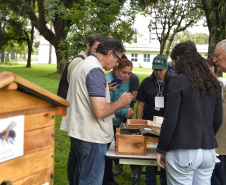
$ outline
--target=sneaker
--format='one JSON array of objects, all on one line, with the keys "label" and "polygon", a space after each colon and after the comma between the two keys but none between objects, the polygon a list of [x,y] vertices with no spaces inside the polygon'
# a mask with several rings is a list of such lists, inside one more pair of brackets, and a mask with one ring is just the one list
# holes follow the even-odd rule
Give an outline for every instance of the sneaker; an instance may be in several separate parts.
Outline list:
[{"label": "sneaker", "polygon": [[123,165],[121,164],[117,164],[114,166],[113,175],[115,177],[119,175],[123,172]]},{"label": "sneaker", "polygon": [[138,177],[138,168],[131,168],[131,181],[135,181]]}]

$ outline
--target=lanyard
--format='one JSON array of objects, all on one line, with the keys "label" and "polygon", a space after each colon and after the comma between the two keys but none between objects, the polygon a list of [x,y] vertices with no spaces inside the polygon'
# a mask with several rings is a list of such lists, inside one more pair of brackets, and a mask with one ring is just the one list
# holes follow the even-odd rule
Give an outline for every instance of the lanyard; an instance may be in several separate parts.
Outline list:
[{"label": "lanyard", "polygon": [[[162,82],[158,82],[156,81],[157,97],[162,97],[163,95],[164,82],[164,78]],[[162,89],[161,87],[162,84]]]}]

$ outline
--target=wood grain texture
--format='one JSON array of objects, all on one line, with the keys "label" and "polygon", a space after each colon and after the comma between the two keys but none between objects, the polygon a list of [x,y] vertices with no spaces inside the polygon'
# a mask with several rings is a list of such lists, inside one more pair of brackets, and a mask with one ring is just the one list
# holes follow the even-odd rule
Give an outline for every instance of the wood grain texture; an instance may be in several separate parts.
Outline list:
[{"label": "wood grain texture", "polygon": [[148,120],[132,119],[127,119],[127,124],[131,124],[142,125],[148,125]]},{"label": "wood grain texture", "polygon": [[18,87],[17,83],[13,82],[11,83],[4,88],[4,89],[9,90],[16,90]]},{"label": "wood grain texture", "polygon": [[13,185],[42,185],[48,182],[49,182],[49,185],[53,185],[53,178],[54,172],[54,168],[48,168],[50,169],[46,169],[35,174],[33,174],[17,181],[13,182]]},{"label": "wood grain texture", "polygon": [[1,72],[0,75],[0,89],[3,88],[8,85],[14,81],[14,77],[13,73],[5,72]]},{"label": "wood grain texture", "polygon": [[67,113],[67,109],[68,108],[64,107],[57,106],[56,109],[56,115],[58,115],[65,116]]},{"label": "wood grain texture", "polygon": [[11,112],[4,113],[0,113],[0,119],[10,117],[21,115],[26,115],[24,116],[28,115],[37,114],[41,113],[46,112],[54,111],[54,115],[55,113],[55,107],[53,106],[49,107],[44,107],[29,109],[20,110]]},{"label": "wood grain texture", "polygon": [[158,124],[152,121],[148,120],[131,119],[130,119],[127,119],[126,127],[129,128],[137,128],[142,127],[149,128],[157,130],[161,130],[161,124]]},{"label": "wood grain texture", "polygon": [[144,124],[146,125],[140,124],[126,124],[126,128],[136,128],[136,129],[140,127],[151,128],[153,127],[150,125],[148,125]]},{"label": "wood grain texture", "polygon": [[116,154],[119,155],[146,155],[146,148],[147,138],[146,136],[138,135],[121,135],[119,130],[117,127],[116,134]]},{"label": "wood grain texture", "polygon": [[51,112],[47,112],[35,114],[25,116],[25,125],[24,130],[26,131],[38,129],[38,128],[42,128],[55,125],[55,112],[53,111],[49,111]]},{"label": "wood grain texture", "polygon": [[25,154],[37,151],[47,147],[54,146],[55,137],[54,136],[55,128],[54,126],[50,126],[50,127],[43,128],[35,130],[25,132],[24,135],[24,154]]},{"label": "wood grain texture", "polygon": [[13,182],[31,175],[53,167],[54,165],[54,146],[51,147],[47,148],[46,148],[42,150],[25,155],[11,160],[0,163],[0,182],[4,181],[5,180],[9,180]]},{"label": "wood grain texture", "polygon": [[27,109],[31,109],[45,107],[49,107],[53,106],[53,104],[44,100],[40,99],[35,97],[21,92],[16,90],[0,90],[0,98],[1,102],[0,107],[0,113],[5,113],[10,112],[19,111]]}]

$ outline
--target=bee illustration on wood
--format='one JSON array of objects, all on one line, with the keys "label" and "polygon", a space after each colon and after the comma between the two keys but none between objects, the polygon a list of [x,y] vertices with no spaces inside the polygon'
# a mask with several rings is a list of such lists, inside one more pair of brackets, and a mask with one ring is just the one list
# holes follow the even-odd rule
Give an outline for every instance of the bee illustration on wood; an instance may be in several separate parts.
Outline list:
[{"label": "bee illustration on wood", "polygon": [[14,144],[15,139],[16,135],[16,132],[12,129],[14,129],[17,123],[13,121],[9,123],[8,127],[0,132],[0,138],[2,141],[1,140],[2,144],[4,140],[6,143],[10,143],[9,142],[13,144]]}]

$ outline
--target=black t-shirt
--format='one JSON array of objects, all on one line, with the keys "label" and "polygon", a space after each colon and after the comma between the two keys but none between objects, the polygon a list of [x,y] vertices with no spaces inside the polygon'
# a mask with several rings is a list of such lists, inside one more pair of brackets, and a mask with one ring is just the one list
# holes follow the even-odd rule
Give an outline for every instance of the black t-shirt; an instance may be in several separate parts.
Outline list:
[{"label": "black t-shirt", "polygon": [[[131,75],[129,79],[130,82],[129,87],[129,92],[133,93],[131,92],[133,91],[138,91],[139,89],[139,80],[138,76],[133,73],[131,73]],[[131,102],[130,107],[133,108],[134,106],[134,102]]]},{"label": "black t-shirt", "polygon": [[162,96],[164,96],[164,108],[160,108],[160,110],[155,110],[155,97],[157,96],[158,92],[158,85],[155,78],[152,76],[145,78],[141,84],[136,99],[145,103],[143,111],[143,114],[142,119],[147,120],[153,120],[153,116],[163,116],[165,112],[165,110],[167,99],[167,92],[169,84],[169,79],[165,79],[163,83],[162,83],[160,87],[162,92]]}]

